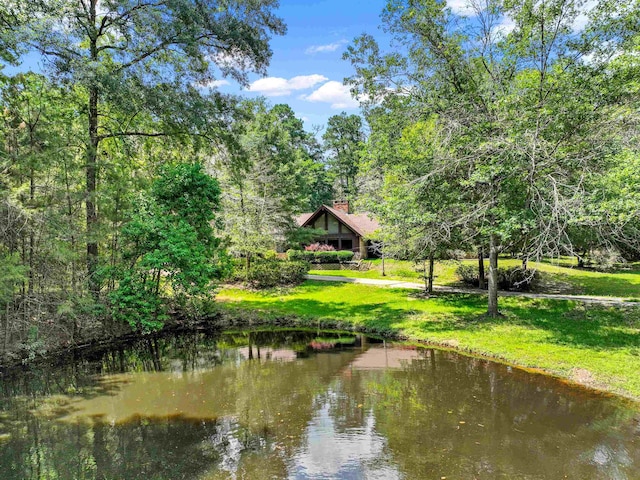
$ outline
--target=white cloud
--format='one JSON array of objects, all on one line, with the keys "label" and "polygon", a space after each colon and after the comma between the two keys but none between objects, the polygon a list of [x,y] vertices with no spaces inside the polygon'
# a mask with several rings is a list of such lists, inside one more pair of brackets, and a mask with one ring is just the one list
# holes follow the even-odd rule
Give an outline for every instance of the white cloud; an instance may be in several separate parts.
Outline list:
[{"label": "white cloud", "polygon": [[589,14],[597,5],[597,0],[587,0],[581,8],[581,12],[577,16],[574,21],[572,25],[573,30],[577,32],[583,31],[589,21]]},{"label": "white cloud", "polygon": [[307,96],[302,96],[301,98],[308,101],[313,102],[330,103],[332,109],[350,109],[359,107],[359,103],[356,99],[352,98],[349,87],[342,84],[336,81],[329,81]]},{"label": "white cloud", "polygon": [[343,45],[348,42],[344,39],[335,42],[330,44],[322,45],[315,45],[310,47],[306,49],[305,53],[308,54],[324,53],[329,52],[333,52],[339,49]]},{"label": "white cloud", "polygon": [[203,88],[219,88],[219,87],[231,85],[231,84],[228,80],[223,79],[219,80],[213,80],[203,84],[198,85]]},{"label": "white cloud", "polygon": [[451,9],[453,13],[463,16],[475,16],[477,12],[476,11],[473,6],[471,0],[447,0],[447,6]]},{"label": "white cloud", "polygon": [[514,20],[510,17],[505,15],[500,22],[494,29],[494,34],[504,37],[510,33],[515,29],[516,25]]},{"label": "white cloud", "polygon": [[311,88],[318,84],[328,80],[328,78],[318,74],[294,77],[288,80],[280,77],[268,77],[257,80],[250,85],[249,90],[253,92],[257,92],[267,96],[285,96],[289,95],[296,90],[303,90]]}]

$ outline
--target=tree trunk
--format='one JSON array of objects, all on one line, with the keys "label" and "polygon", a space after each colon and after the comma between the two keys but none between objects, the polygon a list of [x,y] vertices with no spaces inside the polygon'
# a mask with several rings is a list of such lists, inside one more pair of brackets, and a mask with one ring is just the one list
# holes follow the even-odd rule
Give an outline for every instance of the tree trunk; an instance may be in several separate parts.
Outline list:
[{"label": "tree trunk", "polygon": [[[89,88],[88,123],[89,144],[87,151],[86,178],[86,193],[87,263],[88,286],[91,293],[94,297],[98,297],[100,287],[96,274],[98,263],[98,253],[97,228],[98,216],[96,204],[97,166],[98,146],[99,142],[98,133],[98,105],[99,89],[94,79]],[[90,40],[90,55],[92,61],[97,62],[98,57],[97,38],[93,36]],[[97,1],[93,0],[90,3],[90,16],[91,24],[95,26]]]},{"label": "tree trunk", "polygon": [[423,259],[423,269],[422,274],[423,272],[423,278],[425,285],[425,291],[427,291],[427,293],[429,288],[428,279],[427,268],[426,263],[426,259]]},{"label": "tree trunk", "polygon": [[382,263],[382,276],[386,276],[385,265],[385,256],[383,251],[381,257]]},{"label": "tree trunk", "polygon": [[98,246],[96,229],[98,220],[97,209],[95,202],[97,178],[97,151],[98,145],[97,130],[98,120],[97,103],[98,95],[97,88],[91,88],[89,103],[89,132],[90,142],[87,153],[86,178],[86,216],[87,238],[87,263],[88,283],[90,292],[96,297],[99,292],[99,285],[97,281],[96,274],[98,263]]},{"label": "tree trunk", "polygon": [[481,290],[486,288],[485,280],[484,257],[484,251],[482,246],[478,250],[478,271],[479,273],[478,278],[479,282],[478,286]]},{"label": "tree trunk", "polygon": [[488,293],[488,305],[487,316],[494,318],[499,316],[498,303],[498,239],[496,234],[492,233],[490,236],[489,270]]},{"label": "tree trunk", "polygon": [[434,266],[435,260],[434,261],[434,256],[432,253],[429,258],[428,282],[427,285],[427,293],[430,294],[433,292]]}]

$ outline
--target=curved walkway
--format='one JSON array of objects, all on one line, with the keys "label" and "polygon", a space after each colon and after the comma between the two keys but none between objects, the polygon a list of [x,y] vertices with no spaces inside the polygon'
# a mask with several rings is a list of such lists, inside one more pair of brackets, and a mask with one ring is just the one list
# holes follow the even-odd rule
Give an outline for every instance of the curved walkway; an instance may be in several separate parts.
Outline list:
[{"label": "curved walkway", "polygon": [[[633,302],[620,297],[550,294],[518,292],[500,291],[500,296],[515,296],[529,298],[533,298],[574,301],[591,304],[614,306],[635,306],[640,307],[640,302]],[[321,275],[305,275],[308,280],[318,281],[350,283],[370,285],[382,287],[421,290],[425,289],[424,284],[397,280],[388,280],[361,278]],[[445,286],[434,286],[434,292],[453,293],[468,293],[486,295],[487,291],[478,289],[449,287]]]}]

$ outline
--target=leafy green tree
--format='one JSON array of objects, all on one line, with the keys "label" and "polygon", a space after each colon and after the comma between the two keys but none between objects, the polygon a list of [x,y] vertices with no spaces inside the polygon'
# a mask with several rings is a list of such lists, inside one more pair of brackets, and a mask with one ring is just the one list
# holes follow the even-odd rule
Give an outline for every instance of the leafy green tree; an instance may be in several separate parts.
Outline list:
[{"label": "leafy green tree", "polygon": [[339,115],[335,115],[329,118],[326,130],[323,136],[324,147],[328,155],[329,172],[335,178],[334,187],[335,192],[339,197],[350,200],[355,200],[358,193],[358,187],[356,181],[358,175],[365,138],[361,116],[355,115],[348,115],[344,111]]},{"label": "leafy green tree", "polygon": [[[37,1],[29,3],[28,18],[1,31],[0,43],[16,45],[18,54],[35,51],[42,55],[53,78],[82,87],[86,93],[86,105],[80,112],[85,123],[85,201],[87,240],[87,267],[90,290],[96,295],[100,288],[95,275],[99,260],[98,177],[104,142],[127,137],[156,137],[172,134],[195,134],[214,139],[222,139],[227,126],[219,123],[229,105],[218,95],[211,101],[205,101],[198,85],[203,85],[214,78],[214,65],[222,76],[230,76],[246,84],[246,70],[264,73],[271,55],[268,43],[271,34],[284,34],[285,26],[271,11],[277,4],[275,0],[241,0],[201,2],[194,0],[155,1],[147,0],[67,0]],[[18,15],[25,11],[24,1],[8,0],[3,3],[5,11]],[[139,118],[155,118],[154,122],[140,125]],[[120,114],[112,117],[109,109],[116,107]]]},{"label": "leafy green tree", "polygon": [[323,159],[323,153],[322,146],[318,141],[314,132],[305,132],[303,122],[295,114],[289,105],[283,104],[274,105],[272,110],[284,131],[292,153],[296,158],[302,177],[298,183],[303,198],[302,203],[302,211],[314,211],[323,204],[328,204],[333,198],[332,187],[327,169]]},{"label": "leafy green tree", "polygon": [[124,253],[123,258],[129,264],[111,273],[117,277],[118,286],[110,295],[115,319],[127,321],[133,328],[147,331],[161,328],[167,318],[168,292],[179,299],[208,292],[211,281],[222,276],[226,264],[224,254],[220,247],[220,240],[214,236],[212,226],[220,205],[220,191],[217,181],[205,173],[200,164],[179,164],[166,168],[162,174],[153,184],[149,197],[141,199],[138,212],[125,227],[122,232]]},{"label": "leafy green tree", "polygon": [[262,99],[255,102],[246,102],[247,117],[238,136],[242,149],[226,161],[219,161],[214,166],[223,187],[224,230],[229,239],[232,253],[245,259],[249,270],[252,258],[268,250],[285,249],[296,236],[297,227],[294,221],[295,216],[311,209],[316,201],[326,201],[313,190],[323,184],[322,165],[314,155],[316,144],[309,134],[304,132],[302,122],[296,118],[288,105],[269,107]]},{"label": "leafy green tree", "polygon": [[[602,89],[610,74],[611,61],[590,65],[587,55],[593,52],[599,39],[581,43],[572,28],[583,2],[575,0],[508,2],[490,0],[472,3],[475,15],[472,20],[456,16],[444,3],[436,0],[389,0],[382,16],[385,27],[403,48],[384,55],[373,37],[365,35],[357,39],[346,55],[356,67],[356,74],[349,80],[360,97],[368,99],[370,109],[382,101],[383,107],[393,108],[392,97],[408,97],[403,105],[411,107],[411,113],[397,108],[394,115],[408,115],[417,119],[434,118],[440,153],[421,175],[429,189],[448,183],[464,209],[459,213],[466,223],[461,229],[475,237],[489,239],[489,316],[498,316],[498,254],[516,244],[529,256],[540,257],[573,250],[567,232],[571,217],[575,217],[589,197],[584,179],[606,170],[605,154],[616,145],[616,135],[625,130],[625,124],[612,115],[621,98]],[[505,18],[514,23],[512,32],[503,28]],[[595,30],[588,28],[585,37]]]}]

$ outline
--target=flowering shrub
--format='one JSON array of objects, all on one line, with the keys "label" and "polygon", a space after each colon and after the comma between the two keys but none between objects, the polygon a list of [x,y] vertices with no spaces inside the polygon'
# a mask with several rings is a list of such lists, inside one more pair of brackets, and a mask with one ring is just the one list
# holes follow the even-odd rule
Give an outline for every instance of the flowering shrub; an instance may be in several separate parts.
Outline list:
[{"label": "flowering shrub", "polygon": [[304,261],[312,263],[338,263],[353,261],[354,252],[350,251],[312,251],[290,250],[287,253],[288,259],[292,261]]},{"label": "flowering shrub", "polygon": [[317,252],[330,251],[335,251],[334,247],[330,245],[318,243],[314,243],[305,247],[305,251]]}]

